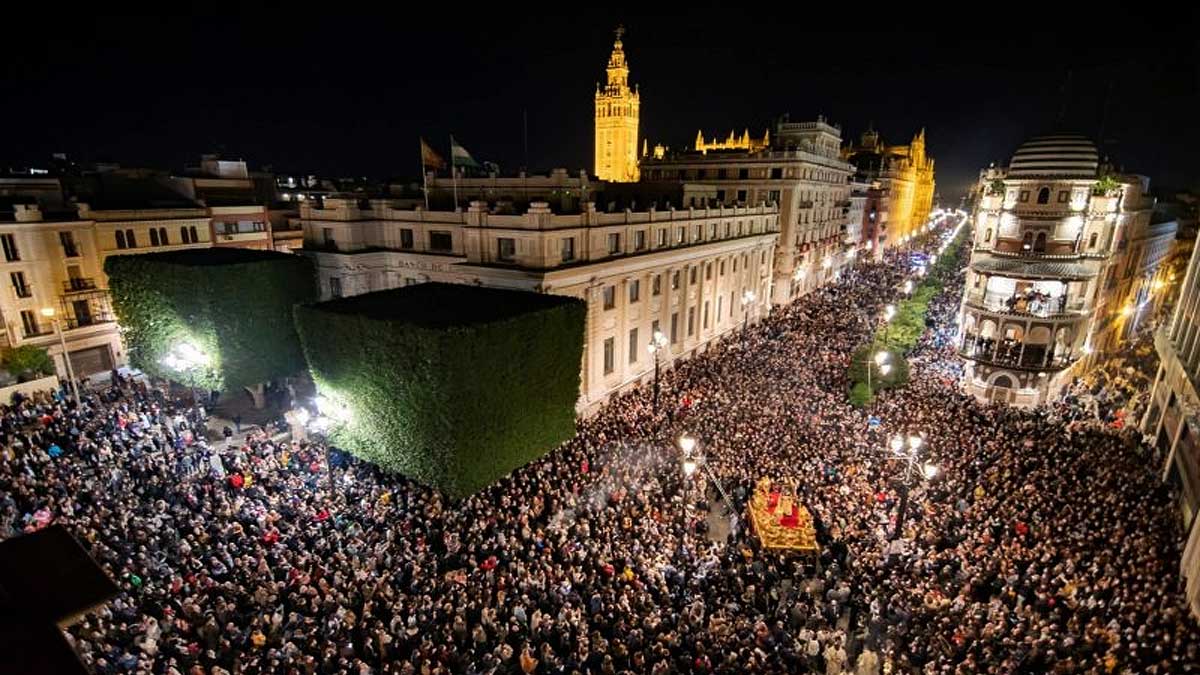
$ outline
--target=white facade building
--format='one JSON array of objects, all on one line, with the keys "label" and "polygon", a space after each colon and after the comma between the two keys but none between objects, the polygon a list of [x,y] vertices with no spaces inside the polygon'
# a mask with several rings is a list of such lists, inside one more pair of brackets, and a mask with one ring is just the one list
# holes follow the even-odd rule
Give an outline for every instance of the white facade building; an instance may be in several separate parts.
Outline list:
[{"label": "white facade building", "polygon": [[358,294],[429,281],[473,284],[559,294],[582,298],[589,304],[579,407],[582,413],[592,411],[611,393],[653,377],[654,359],[646,348],[656,330],[662,332],[670,345],[659,354],[662,364],[704,348],[709,342],[762,316],[769,308],[774,253],[779,231],[779,211],[775,205],[609,213],[599,213],[590,202],[579,214],[554,214],[545,202],[534,202],[524,214],[492,214],[485,202],[473,201],[467,209],[454,212],[397,209],[386,199],[326,199],[322,205],[307,203],[301,207],[306,253],[316,262],[322,299]]},{"label": "white facade building", "polygon": [[[974,219],[974,239],[960,315],[959,352],[966,360],[964,387],[977,398],[1031,406],[1053,399],[1088,363],[1090,355],[1116,347],[1130,313],[1128,297],[1144,284],[1132,284],[1135,275],[1148,281],[1156,274],[1163,242],[1173,238],[1174,229],[1149,225],[1154,201],[1148,194],[1148,181],[1141,177],[1103,174],[1096,147],[1083,136],[1062,135],[1033,138],[1019,148],[1006,171],[986,173]],[[1157,257],[1151,266],[1142,265],[1147,250]]]}]

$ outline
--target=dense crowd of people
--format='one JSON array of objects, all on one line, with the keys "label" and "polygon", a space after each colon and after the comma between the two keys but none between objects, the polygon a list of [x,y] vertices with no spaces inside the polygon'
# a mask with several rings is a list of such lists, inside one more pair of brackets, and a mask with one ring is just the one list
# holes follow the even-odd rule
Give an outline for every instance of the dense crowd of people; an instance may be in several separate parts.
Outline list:
[{"label": "dense crowd of people", "polygon": [[[122,588],[119,597],[69,630],[69,638],[96,673],[421,673],[859,673],[1200,673],[1200,630],[1182,603],[1177,571],[1180,538],[1167,494],[1136,439],[1061,411],[984,406],[957,391],[953,317],[963,285],[960,272],[944,273],[945,290],[930,306],[934,324],[910,355],[911,381],[860,410],[846,400],[848,355],[876,329],[881,309],[908,274],[906,259],[894,255],[882,263],[861,263],[830,284],[665,372],[663,403],[656,411],[649,390],[624,394],[579,425],[576,438],[475,496],[459,501],[354,460],[327,466],[322,446],[249,434],[243,442],[209,445],[199,433],[205,414],[121,377],[76,405],[60,396],[17,401],[0,418],[0,538],[60,522],[80,538]],[[764,552],[737,517],[760,477],[791,481],[814,516],[821,552],[815,559]],[[890,434],[919,434],[938,475],[912,484],[908,514],[898,542],[891,541],[904,469],[884,451]],[[685,431],[699,439],[705,469],[685,477],[674,440]],[[710,521],[726,510],[733,521],[729,536],[711,536]]]}]

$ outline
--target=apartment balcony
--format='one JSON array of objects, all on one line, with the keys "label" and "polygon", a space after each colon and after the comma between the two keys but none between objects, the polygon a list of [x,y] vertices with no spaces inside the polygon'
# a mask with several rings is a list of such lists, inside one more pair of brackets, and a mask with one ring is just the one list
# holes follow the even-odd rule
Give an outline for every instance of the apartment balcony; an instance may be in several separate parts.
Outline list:
[{"label": "apartment balcony", "polygon": [[116,318],[111,315],[94,315],[92,316],[78,316],[66,318],[64,328],[67,330],[72,330],[114,323]]},{"label": "apartment balcony", "polygon": [[968,307],[993,313],[1017,316],[1043,318],[1074,318],[1083,316],[1087,310],[1087,304],[1084,298],[1071,298],[1067,296],[1051,297],[1041,297],[1018,294],[996,293],[968,293],[963,296]]},{"label": "apartment balcony", "polygon": [[64,294],[69,294],[96,291],[97,287],[93,278],[87,277],[71,278],[63,282],[63,290]]},{"label": "apartment balcony", "polygon": [[1015,249],[981,245],[973,246],[972,252],[987,254],[1000,258],[1014,258],[1053,261],[1057,260],[1066,261],[1078,259],[1102,259],[1108,257],[1106,253],[1098,251],[1077,251],[1073,250],[1065,251],[1041,251],[1033,249]]},{"label": "apartment balcony", "polygon": [[1066,354],[1053,354],[1051,345],[1044,343],[1023,343],[1016,340],[1006,339],[980,338],[976,335],[966,334],[963,338],[957,353],[964,358],[1005,368],[1035,371],[1058,371],[1068,367],[1079,357]]},{"label": "apartment balcony", "polygon": [[264,230],[262,231],[240,232],[231,232],[227,233],[218,231],[216,234],[216,243],[221,244],[233,244],[254,241],[266,241],[268,237],[268,233]]}]

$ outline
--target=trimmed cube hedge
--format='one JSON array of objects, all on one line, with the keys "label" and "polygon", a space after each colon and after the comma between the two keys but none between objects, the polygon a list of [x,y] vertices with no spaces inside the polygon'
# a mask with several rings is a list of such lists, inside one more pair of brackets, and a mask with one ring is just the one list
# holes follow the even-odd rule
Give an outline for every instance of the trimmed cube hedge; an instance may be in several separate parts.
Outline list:
[{"label": "trimmed cube hedge", "polygon": [[[297,255],[267,251],[230,248],[210,248],[108,257],[104,264],[114,305],[131,364],[147,373],[214,390],[229,390],[303,372],[305,364],[293,321],[293,306],[316,300],[315,273],[310,259]],[[184,342],[192,344],[208,357],[209,364],[193,373],[179,372],[162,364],[163,357]]]},{"label": "trimmed cube hedge", "polygon": [[330,442],[368,461],[459,497],[474,493],[575,435],[575,406],[579,393],[586,307],[581,300],[561,296],[453,284],[427,283],[295,308],[296,324],[318,393],[345,407],[346,417],[330,431]]}]

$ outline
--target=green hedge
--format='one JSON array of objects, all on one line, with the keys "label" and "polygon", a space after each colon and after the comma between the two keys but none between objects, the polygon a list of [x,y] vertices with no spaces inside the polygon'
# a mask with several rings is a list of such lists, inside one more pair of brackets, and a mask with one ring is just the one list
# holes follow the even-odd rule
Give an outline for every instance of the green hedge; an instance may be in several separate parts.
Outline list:
[{"label": "green hedge", "polygon": [[330,442],[361,458],[459,497],[472,494],[575,435],[575,406],[579,393],[586,307],[580,300],[559,296],[449,284],[429,283],[295,308],[296,324],[317,390],[343,407],[348,416],[330,431]]},{"label": "green hedge", "polygon": [[[105,264],[114,306],[131,364],[149,374],[216,390],[228,390],[298,373],[304,369],[304,361],[292,316],[293,306],[316,299],[315,276],[311,261],[299,255],[232,248],[215,248],[108,257]],[[162,363],[163,357],[184,342],[191,343],[210,358],[208,366],[194,374],[175,371]]]},{"label": "green hedge", "polygon": [[[872,399],[875,391],[902,385],[908,381],[909,370],[905,355],[917,344],[926,329],[925,322],[929,305],[944,289],[943,279],[959,272],[962,244],[966,237],[970,236],[971,228],[968,222],[959,232],[931,267],[910,296],[901,300],[891,321],[877,329],[871,344],[861,346],[855,351],[848,373],[850,385],[850,402],[860,407]],[[873,371],[872,388],[867,388],[865,366],[862,362],[872,353],[880,349],[887,349],[891,354],[892,371],[887,378],[874,378],[878,371]]]}]

